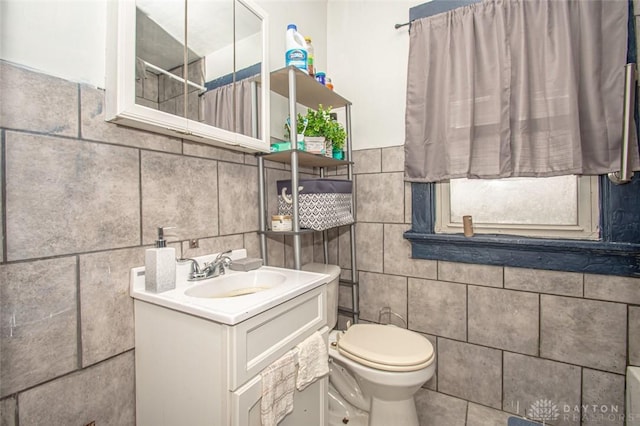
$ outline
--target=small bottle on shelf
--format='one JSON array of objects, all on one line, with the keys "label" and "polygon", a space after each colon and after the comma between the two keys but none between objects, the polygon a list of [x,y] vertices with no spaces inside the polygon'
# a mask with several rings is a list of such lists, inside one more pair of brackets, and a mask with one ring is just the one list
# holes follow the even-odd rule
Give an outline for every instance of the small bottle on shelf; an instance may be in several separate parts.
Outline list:
[{"label": "small bottle on shelf", "polygon": [[314,59],[314,49],[312,45],[312,39],[306,35],[305,40],[307,47],[307,68],[308,74],[312,77],[316,76],[315,75]]},{"label": "small bottle on shelf", "polygon": [[331,78],[326,78],[326,81],[325,86],[331,90],[335,89],[334,88]]}]

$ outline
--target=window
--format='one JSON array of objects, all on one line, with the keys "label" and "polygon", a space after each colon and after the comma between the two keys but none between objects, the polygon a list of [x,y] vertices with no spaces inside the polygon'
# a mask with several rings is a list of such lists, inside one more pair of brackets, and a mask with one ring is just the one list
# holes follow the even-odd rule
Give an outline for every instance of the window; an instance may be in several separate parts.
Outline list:
[{"label": "window", "polygon": [[543,178],[518,178],[483,180],[456,179],[436,185],[436,214],[435,233],[462,233],[462,219],[463,215],[472,215],[474,234],[503,234],[533,237],[582,239],[598,239],[598,220],[599,214],[597,177],[580,177],[571,175]]},{"label": "window", "polygon": [[[503,223],[499,223],[499,228],[490,229],[490,222],[501,222],[493,217],[485,219],[481,210],[470,209],[463,204],[471,197],[457,190],[455,180],[453,186],[453,203],[443,208],[441,199],[445,190],[451,192],[451,185],[417,182],[412,183],[412,228],[403,235],[411,242],[413,258],[578,272],[640,277],[640,173],[636,172],[630,184],[615,185],[605,176],[590,178],[588,183],[578,180],[574,182],[576,186],[559,195],[561,201],[568,199],[576,200],[575,214],[565,217],[558,223],[550,223],[553,232],[570,222],[570,227],[583,229],[582,234],[547,236],[527,234],[519,229],[520,235],[515,235],[515,230],[499,231],[510,227]],[[433,0],[410,9],[410,21],[454,9],[463,4],[476,3],[480,0],[463,0],[456,2],[445,0]],[[636,41],[633,26],[633,13],[629,13],[628,62],[635,62]],[[459,216],[469,214],[474,217],[475,235],[470,238],[463,236]],[[534,186],[528,184],[517,192],[522,192],[525,199],[533,199]],[[538,220],[517,216],[508,218],[510,222],[530,222]],[[525,213],[534,210],[545,211],[537,204],[532,208],[522,209]],[[491,186],[480,198],[487,199],[492,193]],[[507,205],[509,214],[516,210]],[[431,113],[440,114],[441,110],[436,109]],[[441,90],[441,85],[434,85],[435,89]],[[477,189],[472,189],[471,193],[476,196]],[[588,191],[590,202],[584,197]],[[555,208],[552,202],[548,208]],[[561,102],[555,106],[562,108]],[[433,167],[441,166],[436,162]]]},{"label": "window", "polygon": [[470,239],[460,234],[435,234],[436,210],[436,185],[431,183],[412,183],[412,228],[403,235],[411,242],[413,258],[554,270],[628,276],[640,276],[640,199],[640,173],[636,172],[630,183],[623,185],[613,185],[605,175],[598,178],[599,188],[598,204],[600,208],[599,222],[599,240],[595,241],[547,238],[518,237],[502,235],[476,235]]}]

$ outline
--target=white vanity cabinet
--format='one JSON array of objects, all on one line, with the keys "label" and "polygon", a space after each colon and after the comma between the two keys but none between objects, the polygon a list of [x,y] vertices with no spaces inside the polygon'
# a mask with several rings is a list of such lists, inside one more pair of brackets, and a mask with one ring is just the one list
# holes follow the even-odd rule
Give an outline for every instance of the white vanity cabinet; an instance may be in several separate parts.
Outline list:
[{"label": "white vanity cabinet", "polygon": [[[228,325],[140,300],[135,300],[136,375],[136,409],[138,426],[168,426],[185,425],[236,426],[260,425],[261,371],[316,331],[322,330],[326,339],[326,285],[322,285],[235,325]],[[302,392],[295,391],[294,411],[279,424],[284,426],[303,425],[327,425],[327,377],[317,381]]]}]

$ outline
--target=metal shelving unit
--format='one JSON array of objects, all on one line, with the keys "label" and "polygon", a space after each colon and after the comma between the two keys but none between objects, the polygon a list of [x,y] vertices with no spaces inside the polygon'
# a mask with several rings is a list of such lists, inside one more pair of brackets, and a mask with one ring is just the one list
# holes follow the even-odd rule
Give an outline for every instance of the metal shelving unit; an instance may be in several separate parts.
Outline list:
[{"label": "metal shelving unit", "polygon": [[[346,118],[346,160],[339,160],[294,149],[289,151],[258,155],[259,183],[259,229],[261,253],[265,263],[268,264],[267,251],[267,235],[289,235],[293,237],[294,269],[301,269],[301,235],[315,231],[300,228],[298,210],[299,212],[299,167],[319,167],[321,178],[325,177],[325,167],[347,166],[347,179],[353,182],[353,171],[351,135],[351,102],[317,82],[312,78],[294,67],[287,67],[272,72],[270,78],[270,90],[288,98],[289,114],[292,122],[290,128],[297,129],[297,105],[302,105],[312,109],[317,109],[319,104],[336,108],[345,108]],[[264,164],[265,160],[290,164],[293,208],[292,223],[292,231],[286,232],[269,231],[267,227],[266,181]],[[340,313],[351,315],[355,324],[359,321],[359,296],[356,264],[355,241],[355,222],[350,226],[351,280],[340,280],[341,285],[351,286],[352,292],[352,309],[340,309]],[[328,262],[328,240],[327,231],[323,231],[324,262]],[[296,146],[296,133],[291,131],[291,146]],[[352,197],[352,210],[355,220],[355,197]]]}]

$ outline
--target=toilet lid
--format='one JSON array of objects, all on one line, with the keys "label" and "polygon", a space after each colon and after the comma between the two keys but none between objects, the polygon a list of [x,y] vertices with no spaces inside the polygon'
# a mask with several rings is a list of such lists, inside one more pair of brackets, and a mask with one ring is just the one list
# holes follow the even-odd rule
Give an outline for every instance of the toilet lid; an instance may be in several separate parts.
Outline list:
[{"label": "toilet lid", "polygon": [[355,324],[345,331],[337,343],[338,350],[343,355],[366,366],[386,371],[413,371],[421,369],[431,364],[434,359],[433,347],[427,339],[419,334],[409,330],[390,325],[368,324]]}]

